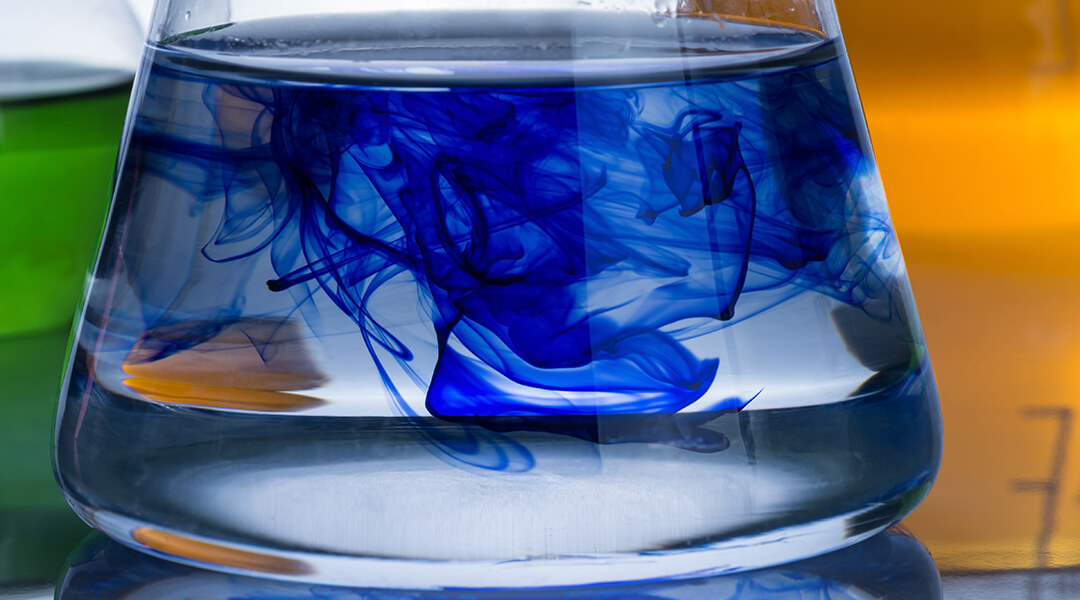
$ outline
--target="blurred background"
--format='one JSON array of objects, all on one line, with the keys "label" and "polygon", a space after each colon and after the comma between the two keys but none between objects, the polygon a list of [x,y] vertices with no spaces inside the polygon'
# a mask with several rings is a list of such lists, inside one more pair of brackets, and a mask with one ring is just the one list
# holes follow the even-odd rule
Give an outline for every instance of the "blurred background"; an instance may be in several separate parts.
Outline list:
[{"label": "blurred background", "polygon": [[1080,431],[1073,421],[1080,404],[1080,122],[1080,78],[1077,71],[1080,2],[1073,0],[911,0],[900,5],[854,0],[836,0],[893,217],[906,258],[939,387],[945,427],[944,463],[933,492],[907,523],[921,537],[944,572],[1061,568],[1080,564]]},{"label": "blurred background", "polygon": [[[1080,29],[1080,0],[911,0],[901,3],[835,0],[895,223],[905,254],[938,382],[946,431],[944,463],[933,493],[904,524],[925,544],[942,575],[946,599],[1040,599],[1080,597],[1080,398],[1080,77],[1076,45]],[[7,218],[0,222],[0,274],[6,282],[0,324],[0,598],[48,598],[66,556],[89,531],[67,510],[51,477],[49,437],[70,321],[102,222],[131,73],[53,102],[0,102],[0,206]],[[127,12],[125,33],[112,35],[101,44],[128,44],[135,60],[140,52],[138,27],[148,19],[151,0],[116,0]],[[19,263],[14,247],[46,243],[42,235],[65,242],[40,256],[41,264]],[[47,215],[45,235],[15,226],[21,210]],[[58,178],[38,169],[43,155],[79,177]],[[26,2],[0,0],[0,15],[11,15]],[[52,196],[69,199],[69,205],[45,205]],[[41,279],[30,287],[10,284],[33,277]],[[71,5],[104,6],[101,0],[88,0]],[[37,289],[34,296],[18,296],[18,289]]]}]

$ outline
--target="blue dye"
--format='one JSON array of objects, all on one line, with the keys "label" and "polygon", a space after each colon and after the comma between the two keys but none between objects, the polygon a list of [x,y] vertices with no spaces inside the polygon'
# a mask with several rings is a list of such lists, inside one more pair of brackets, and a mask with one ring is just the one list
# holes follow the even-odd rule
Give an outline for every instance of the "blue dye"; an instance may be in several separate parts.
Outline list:
[{"label": "blue dye", "polygon": [[[331,22],[317,22],[311,40],[293,43],[284,36],[300,25],[242,24],[190,35],[150,49],[129,119],[113,206],[75,343],[58,422],[57,471],[73,503],[130,520],[250,545],[354,556],[495,561],[614,552],[677,553],[851,514],[826,545],[884,527],[904,515],[927,490],[940,458],[940,424],[929,362],[841,41],[728,23],[715,51],[661,53],[666,43],[609,52],[577,41],[542,52],[580,51],[600,58],[521,60],[516,45],[494,47],[502,61],[477,63],[448,41],[437,59],[408,60],[409,47],[386,49],[397,62],[360,61],[364,51],[334,38]],[[408,507],[407,528],[384,533],[377,527],[395,507]],[[281,45],[244,45],[250,31]],[[134,503],[114,493],[139,481]],[[318,489],[315,515],[308,514],[308,489]],[[644,18],[644,29],[677,34]],[[342,24],[346,36],[364,23]]]},{"label": "blue dye", "polygon": [[[874,193],[875,173],[843,67],[835,58],[734,80],[713,77],[660,83],[556,87],[390,89],[361,85],[244,82],[184,71],[166,49],[149,66],[145,101],[130,133],[127,171],[185,190],[191,219],[215,221],[213,235],[192,252],[161,255],[151,239],[128,241],[133,266],[150,254],[165,273],[134,273],[146,331],[199,319],[202,324],[157,346],[153,361],[208,341],[237,319],[272,315],[263,296],[293,294],[296,311],[334,309],[350,318],[392,399],[404,402],[382,363],[396,361],[426,388],[425,410],[436,417],[508,427],[558,427],[594,439],[578,416],[676,414],[715,390],[721,353],[698,355],[685,344],[765,312],[801,294],[819,294],[903,331],[910,317],[894,294],[900,267],[884,204]],[[430,373],[412,367],[413,350],[370,305],[403,278],[412,282],[414,297],[402,301],[423,309],[438,355]],[[261,294],[206,285],[200,263],[236,266],[241,276],[265,256],[273,268]],[[738,411],[753,397],[720,394],[694,412]],[[186,120],[164,127],[155,111],[196,96],[202,105],[184,108]],[[219,269],[225,279],[238,277],[238,271]],[[307,321],[319,336],[317,317]]]}]

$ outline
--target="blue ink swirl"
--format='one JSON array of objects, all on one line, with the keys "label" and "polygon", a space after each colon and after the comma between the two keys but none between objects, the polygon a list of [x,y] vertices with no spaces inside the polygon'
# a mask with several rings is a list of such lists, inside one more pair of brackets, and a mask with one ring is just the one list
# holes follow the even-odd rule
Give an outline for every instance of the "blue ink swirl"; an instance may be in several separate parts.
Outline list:
[{"label": "blue ink swirl", "polygon": [[[202,203],[196,210],[218,215],[217,227],[200,256],[214,264],[266,256],[276,275],[265,284],[269,294],[291,294],[296,310],[316,329],[319,317],[310,300],[321,293],[355,324],[399,416],[423,418],[404,400],[384,361],[390,360],[426,393],[426,411],[444,421],[483,426],[493,433],[523,430],[555,432],[595,442],[659,441],[698,451],[717,451],[729,447],[723,434],[700,427],[723,413],[742,409],[751,398],[707,393],[718,384],[720,357],[695,354],[686,343],[763,313],[805,292],[826,296],[885,322],[906,318],[893,295],[897,250],[844,66],[838,59],[739,79],[702,79],[633,86],[408,89],[218,80],[153,63],[147,98],[197,88],[215,131],[159,130],[155,120],[137,116],[130,143],[141,168],[188,191]],[[405,304],[424,307],[438,359],[429,373],[414,368],[414,350],[370,308],[374,298],[402,279],[414,281],[415,297]],[[528,451],[496,442],[509,452],[484,468],[529,467]],[[243,301],[220,307],[216,318],[223,324],[245,312]],[[212,328],[160,352],[175,352],[210,338]],[[477,439],[435,442],[444,447],[475,447]],[[181,317],[164,309],[152,316],[158,323]]]}]

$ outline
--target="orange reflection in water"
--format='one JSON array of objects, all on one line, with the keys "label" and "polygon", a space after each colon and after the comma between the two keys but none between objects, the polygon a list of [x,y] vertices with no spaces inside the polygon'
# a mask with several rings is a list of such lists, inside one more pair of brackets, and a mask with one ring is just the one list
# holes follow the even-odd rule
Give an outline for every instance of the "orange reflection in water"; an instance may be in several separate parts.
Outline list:
[{"label": "orange reflection in water", "polygon": [[302,575],[312,573],[312,567],[300,561],[262,554],[198,540],[148,527],[141,527],[133,530],[131,534],[134,540],[148,548],[171,556],[203,563],[264,573],[286,575]]},{"label": "orange reflection in water", "polygon": [[1080,390],[1080,152],[1080,74],[1077,70],[1077,34],[1080,30],[1080,0],[916,0],[899,4],[836,0],[896,227],[905,253],[940,390],[945,430],[945,454],[940,477],[930,496],[907,522],[921,536],[942,570],[983,570],[1080,565]]},{"label": "orange reflection in water", "polygon": [[[324,400],[293,392],[318,388],[326,379],[307,352],[298,326],[290,322],[250,319],[233,323],[191,322],[174,324],[146,332],[125,358],[122,369],[130,377],[124,384],[145,399],[161,403],[245,411],[281,412],[306,410],[323,404]],[[194,336],[207,338],[204,342],[188,347],[182,342]]]}]

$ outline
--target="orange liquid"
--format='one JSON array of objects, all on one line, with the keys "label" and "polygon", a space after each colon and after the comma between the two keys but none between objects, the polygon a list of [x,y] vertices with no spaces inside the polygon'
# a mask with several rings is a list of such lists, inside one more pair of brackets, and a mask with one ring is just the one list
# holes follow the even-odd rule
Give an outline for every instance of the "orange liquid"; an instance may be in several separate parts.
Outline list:
[{"label": "orange liquid", "polygon": [[1080,36],[1080,0],[915,0],[902,5],[836,0],[895,224],[903,247],[939,385],[945,429],[945,455],[938,481],[929,498],[907,522],[932,551],[939,568],[946,571],[1068,566],[1080,564],[1080,114],[1077,40]]}]

